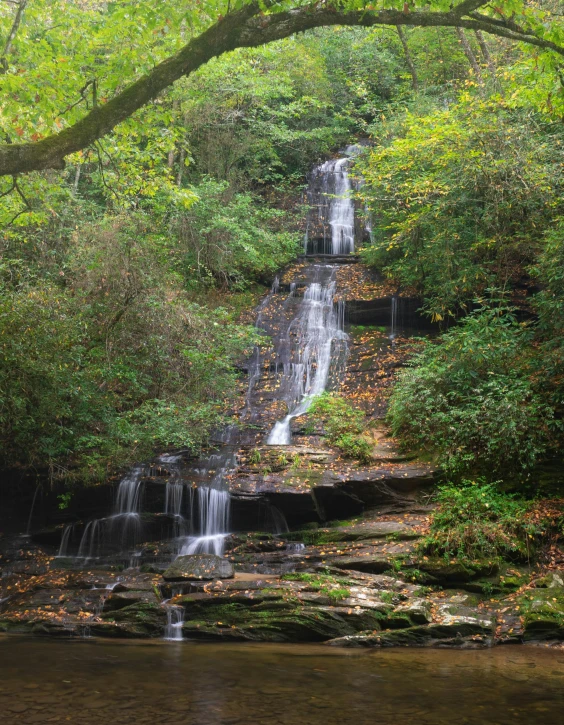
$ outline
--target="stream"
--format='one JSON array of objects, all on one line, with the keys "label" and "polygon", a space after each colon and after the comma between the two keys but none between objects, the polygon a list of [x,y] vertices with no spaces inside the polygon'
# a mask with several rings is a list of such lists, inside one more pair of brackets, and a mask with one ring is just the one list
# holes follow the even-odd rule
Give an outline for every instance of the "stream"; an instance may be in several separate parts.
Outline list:
[{"label": "stream", "polygon": [[318,646],[147,643],[52,642],[4,637],[0,639],[0,709],[3,725],[62,722],[86,725],[103,722],[199,725],[327,725],[393,723],[400,725],[513,725],[537,722],[549,725],[561,723],[564,704],[564,651],[508,647],[482,651],[409,650],[347,651]]}]

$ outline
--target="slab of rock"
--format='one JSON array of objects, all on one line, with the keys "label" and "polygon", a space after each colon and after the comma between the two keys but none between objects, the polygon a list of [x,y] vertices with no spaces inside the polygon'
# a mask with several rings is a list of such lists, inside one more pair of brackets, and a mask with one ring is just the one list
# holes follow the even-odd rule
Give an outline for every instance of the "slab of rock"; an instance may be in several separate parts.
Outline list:
[{"label": "slab of rock", "polygon": [[133,604],[142,603],[140,602],[156,604],[158,600],[154,591],[138,590],[130,590],[126,591],[114,592],[107,597],[104,603],[104,611],[112,611],[124,608]]},{"label": "slab of rock", "polygon": [[391,563],[389,558],[384,556],[373,556],[370,555],[366,556],[349,557],[340,556],[326,559],[331,566],[339,569],[350,570],[369,573],[380,574],[391,569]]},{"label": "slab of rock", "polygon": [[163,574],[164,581],[207,580],[234,578],[234,571],[230,562],[218,556],[209,554],[180,555]]},{"label": "slab of rock", "polygon": [[415,599],[410,602],[396,608],[394,613],[406,615],[413,624],[426,624],[432,621],[431,610],[431,602],[424,599]]}]

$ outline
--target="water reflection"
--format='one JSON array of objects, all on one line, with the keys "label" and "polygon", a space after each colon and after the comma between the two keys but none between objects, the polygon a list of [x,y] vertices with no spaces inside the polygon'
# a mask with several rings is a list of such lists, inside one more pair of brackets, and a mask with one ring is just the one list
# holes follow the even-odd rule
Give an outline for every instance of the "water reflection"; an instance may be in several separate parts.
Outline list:
[{"label": "water reflection", "polygon": [[483,725],[528,724],[538,720],[546,725],[561,724],[564,701],[564,652],[525,648],[499,648],[489,651],[405,650],[381,651],[344,651],[321,647],[163,643],[54,642],[0,637],[0,709],[3,725],[70,721],[82,725],[99,722],[204,725],[247,725],[252,722],[273,725],[372,725],[393,723],[399,725],[436,725],[449,724]]}]

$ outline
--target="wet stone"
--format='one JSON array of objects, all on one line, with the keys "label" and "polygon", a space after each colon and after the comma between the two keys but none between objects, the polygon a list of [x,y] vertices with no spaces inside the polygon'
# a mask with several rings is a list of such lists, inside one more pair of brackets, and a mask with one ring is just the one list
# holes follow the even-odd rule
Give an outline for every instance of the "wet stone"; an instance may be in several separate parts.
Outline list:
[{"label": "wet stone", "polygon": [[178,556],[171,566],[167,568],[163,574],[164,581],[203,580],[228,579],[234,577],[234,570],[230,562],[218,556],[210,554],[197,554],[193,555]]}]

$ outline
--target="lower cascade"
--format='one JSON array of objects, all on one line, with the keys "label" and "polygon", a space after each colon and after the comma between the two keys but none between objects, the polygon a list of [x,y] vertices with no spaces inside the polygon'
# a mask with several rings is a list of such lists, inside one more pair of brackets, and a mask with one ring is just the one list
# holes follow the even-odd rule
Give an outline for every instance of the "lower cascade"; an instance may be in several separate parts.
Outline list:
[{"label": "lower cascade", "polygon": [[171,605],[164,603],[167,615],[167,621],[164,638],[170,641],[180,641],[183,639],[182,628],[184,620],[184,611],[183,607]]}]

